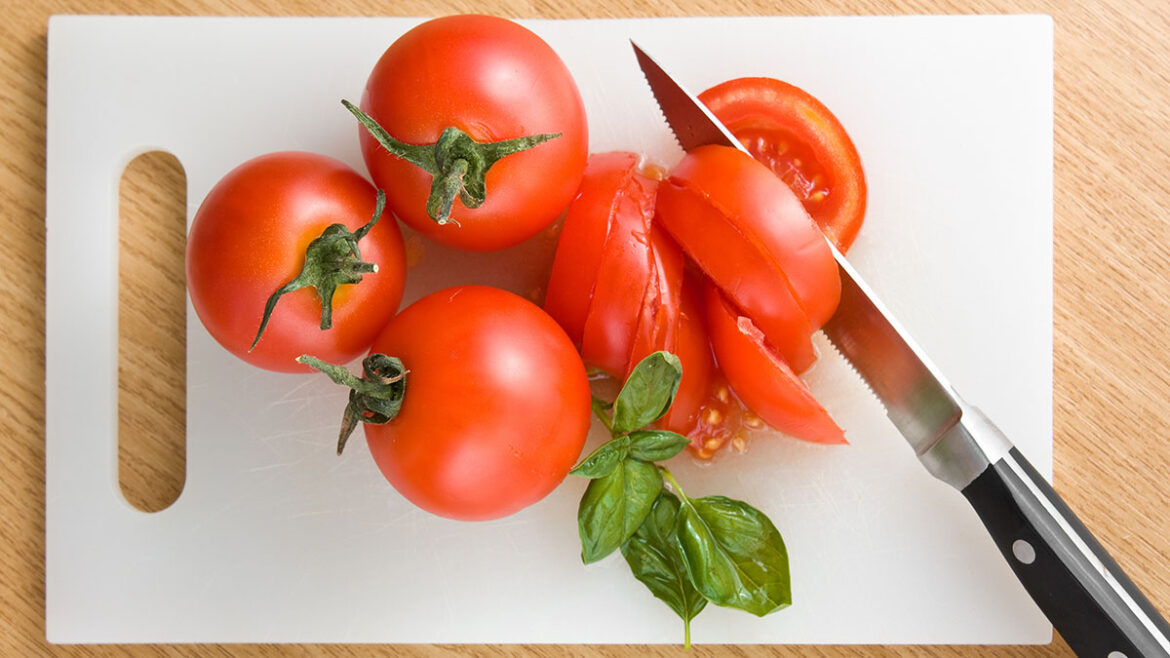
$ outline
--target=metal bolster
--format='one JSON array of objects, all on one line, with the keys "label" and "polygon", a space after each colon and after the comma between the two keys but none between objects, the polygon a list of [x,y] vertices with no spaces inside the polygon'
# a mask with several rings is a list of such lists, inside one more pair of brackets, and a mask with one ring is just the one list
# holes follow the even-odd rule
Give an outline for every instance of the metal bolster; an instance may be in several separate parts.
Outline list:
[{"label": "metal bolster", "polygon": [[925,451],[919,455],[919,459],[934,476],[959,490],[963,490],[989,466],[1007,456],[1012,446],[1006,436],[978,409],[955,396],[961,408],[960,419],[945,432]]}]

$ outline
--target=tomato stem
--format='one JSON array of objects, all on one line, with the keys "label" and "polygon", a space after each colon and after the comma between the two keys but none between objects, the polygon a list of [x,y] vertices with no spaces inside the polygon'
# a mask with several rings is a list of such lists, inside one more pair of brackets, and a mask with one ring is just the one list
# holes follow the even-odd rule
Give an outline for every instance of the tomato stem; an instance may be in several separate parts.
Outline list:
[{"label": "tomato stem", "polygon": [[308,245],[302,270],[296,277],[273,292],[267,300],[260,325],[249,351],[256,347],[270,319],[277,302],[283,295],[305,287],[314,287],[321,302],[320,329],[325,330],[332,328],[332,300],[337,287],[342,284],[355,284],[361,282],[363,274],[377,272],[377,264],[363,262],[358,243],[378,221],[385,207],[385,194],[380,188],[377,192],[375,212],[369,222],[353,232],[340,223],[330,225]]},{"label": "tomato stem", "polygon": [[337,447],[337,454],[341,455],[347,440],[360,421],[369,424],[386,424],[399,413],[406,390],[406,376],[408,372],[399,359],[380,353],[372,353],[362,361],[363,375],[360,379],[351,373],[344,366],[328,363],[310,355],[302,355],[295,360],[322,372],[336,383],[350,388],[349,401],[344,411]]},{"label": "tomato stem", "polygon": [[544,142],[560,137],[562,133],[543,133],[494,142],[478,142],[457,127],[451,126],[444,129],[434,144],[408,144],[393,137],[370,116],[347,100],[341,100],[343,104],[379,144],[390,153],[411,163],[432,175],[432,185],[426,208],[428,215],[439,224],[458,223],[450,214],[458,197],[465,207],[471,209],[481,206],[486,200],[486,174],[495,163],[506,156],[530,149]]}]

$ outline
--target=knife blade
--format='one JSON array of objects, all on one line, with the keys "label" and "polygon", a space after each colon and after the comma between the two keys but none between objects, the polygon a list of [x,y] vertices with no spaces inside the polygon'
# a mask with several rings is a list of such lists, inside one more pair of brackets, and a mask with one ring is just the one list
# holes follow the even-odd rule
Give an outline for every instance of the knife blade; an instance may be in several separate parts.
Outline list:
[{"label": "knife blade", "polygon": [[[839,250],[830,244],[840,274],[842,290],[839,306],[822,330],[880,400],[889,418],[932,475],[956,488],[966,497],[1021,583],[1077,655],[1115,658],[1170,657],[1170,626],[1051,487],[991,421],[975,407],[964,401]],[[709,110],[632,40],[635,57],[674,136],[686,151],[713,143],[750,153]]]}]

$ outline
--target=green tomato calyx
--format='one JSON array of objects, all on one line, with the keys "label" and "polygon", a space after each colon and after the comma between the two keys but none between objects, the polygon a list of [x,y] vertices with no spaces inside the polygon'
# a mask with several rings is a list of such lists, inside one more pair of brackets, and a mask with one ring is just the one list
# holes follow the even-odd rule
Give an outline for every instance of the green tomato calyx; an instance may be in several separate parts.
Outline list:
[{"label": "green tomato calyx", "polygon": [[409,162],[432,175],[432,185],[426,208],[428,215],[440,225],[459,223],[451,215],[456,197],[466,208],[475,209],[486,201],[486,174],[495,163],[506,156],[530,149],[544,142],[560,137],[561,133],[546,133],[493,142],[478,142],[457,127],[451,126],[444,129],[434,144],[407,144],[393,137],[370,116],[345,99],[341,103],[347,108],[378,143],[390,153]]},{"label": "green tomato calyx", "polygon": [[356,377],[343,366],[325,362],[310,355],[301,355],[296,361],[321,371],[336,383],[350,388],[349,400],[344,411],[337,447],[337,454],[341,455],[348,439],[359,422],[370,424],[386,424],[400,412],[406,389],[406,376],[408,372],[399,359],[380,353],[372,353],[362,361],[363,377]]},{"label": "green tomato calyx", "polygon": [[364,274],[377,272],[377,265],[363,261],[358,244],[379,220],[385,207],[385,193],[378,189],[375,212],[371,220],[352,233],[345,225],[339,223],[328,226],[321,235],[311,241],[306,250],[304,263],[300,272],[296,277],[279,288],[267,299],[259,329],[249,351],[255,348],[265,330],[277,303],[283,295],[305,287],[314,287],[321,302],[320,329],[325,330],[332,328],[332,299],[338,286],[344,284],[355,284],[361,282]]}]

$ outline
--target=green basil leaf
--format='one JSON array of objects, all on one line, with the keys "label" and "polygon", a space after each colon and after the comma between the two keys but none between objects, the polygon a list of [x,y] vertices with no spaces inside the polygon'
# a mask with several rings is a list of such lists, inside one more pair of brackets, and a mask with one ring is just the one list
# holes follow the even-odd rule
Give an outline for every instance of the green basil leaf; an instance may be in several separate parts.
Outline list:
[{"label": "green basil leaf", "polygon": [[582,548],[582,561],[587,564],[602,559],[626,542],[643,523],[663,487],[662,475],[654,465],[631,459],[623,459],[619,466],[603,477],[591,480],[581,500],[578,512],[578,525]]},{"label": "green basil leaf", "polygon": [[673,457],[683,450],[690,442],[687,437],[673,432],[662,430],[633,431],[628,436],[630,440],[629,447],[629,456],[646,462],[664,461]]},{"label": "green basil leaf", "polygon": [[593,479],[605,477],[610,474],[629,453],[631,438],[627,435],[608,441],[595,450],[585,459],[571,470],[570,474]]},{"label": "green basil leaf", "polygon": [[779,532],[765,514],[744,502],[720,496],[686,500],[680,507],[677,530],[679,544],[693,583],[706,598],[715,604],[744,610],[761,617],[791,604],[790,578],[786,548]]},{"label": "green basil leaf", "polygon": [[677,356],[665,351],[657,351],[644,358],[632,371],[615,400],[612,429],[616,433],[625,433],[640,429],[663,416],[670,407],[677,392],[682,373],[681,363]]},{"label": "green basil leaf", "polygon": [[647,587],[654,596],[667,604],[684,622],[686,633],[686,644],[689,645],[689,622],[704,609],[707,601],[693,585],[687,572],[685,562],[677,542],[676,523],[680,504],[678,498],[665,489],[658,497],[644,522],[630,539],[621,546],[621,551],[635,577]]}]

